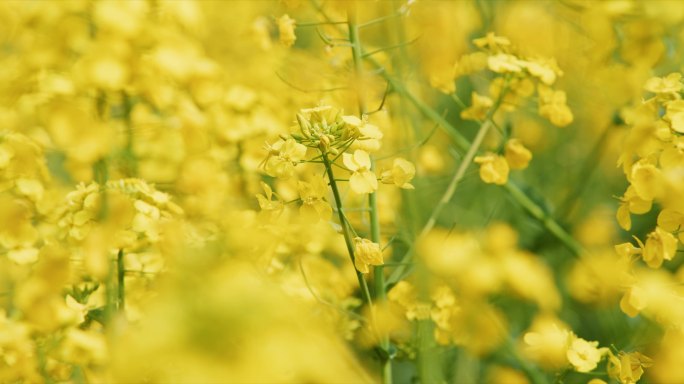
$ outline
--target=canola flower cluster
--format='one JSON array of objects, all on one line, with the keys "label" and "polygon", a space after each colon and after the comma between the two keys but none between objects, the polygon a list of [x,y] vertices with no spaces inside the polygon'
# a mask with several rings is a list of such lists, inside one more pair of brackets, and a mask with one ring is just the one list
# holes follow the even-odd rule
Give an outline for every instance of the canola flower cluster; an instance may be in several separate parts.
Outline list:
[{"label": "canola flower cluster", "polygon": [[11,0],[0,3],[0,320],[0,383],[214,382],[551,383],[619,384],[684,382],[684,311],[682,249],[684,230],[684,84],[681,68],[684,5],[673,2],[618,1],[508,2],[405,0],[390,2],[295,0],[213,2],[184,0],[70,0],[47,2]]}]

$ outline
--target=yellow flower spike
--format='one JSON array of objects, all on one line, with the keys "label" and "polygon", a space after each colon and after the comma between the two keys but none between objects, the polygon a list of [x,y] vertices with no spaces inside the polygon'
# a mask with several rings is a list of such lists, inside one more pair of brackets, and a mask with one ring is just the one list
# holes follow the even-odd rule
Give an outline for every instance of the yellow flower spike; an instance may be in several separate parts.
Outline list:
[{"label": "yellow flower spike", "polygon": [[509,166],[504,157],[491,153],[484,155],[475,157],[474,162],[480,165],[480,172],[479,170],[480,177],[485,183],[501,185],[507,184],[509,172]]},{"label": "yellow flower spike", "polygon": [[674,235],[658,227],[654,231],[648,234],[642,255],[644,261],[652,268],[659,268],[664,260],[670,260],[674,257],[677,247],[678,242]]},{"label": "yellow flower spike", "polygon": [[460,116],[462,119],[469,120],[484,120],[488,111],[493,105],[493,101],[489,97],[481,95],[473,91],[471,101],[472,105],[460,112]]},{"label": "yellow flower spike", "polygon": [[354,244],[355,266],[358,271],[362,273],[369,273],[369,265],[381,265],[384,263],[381,249],[379,244],[375,243],[370,240],[364,238],[356,237],[354,240]]},{"label": "yellow flower spike", "polygon": [[517,139],[510,139],[505,146],[505,157],[511,169],[521,170],[527,168],[528,165],[532,158],[532,153]]},{"label": "yellow flower spike", "polygon": [[574,337],[567,351],[566,355],[569,361],[576,371],[585,373],[594,370],[597,366],[601,359],[603,354],[598,347],[598,342],[596,341],[590,342],[578,337]]},{"label": "yellow flower spike", "polygon": [[295,42],[296,38],[295,31],[295,20],[291,18],[286,14],[277,19],[278,27],[280,39],[280,42],[287,47],[292,46]]},{"label": "yellow flower spike", "polygon": [[402,189],[415,189],[415,187],[409,182],[414,178],[416,170],[414,164],[405,159],[401,158],[395,158],[393,162],[393,166],[391,170],[384,171],[381,176],[381,182],[385,184],[393,184]]},{"label": "yellow flower spike", "polygon": [[370,170],[371,164],[370,158],[368,153],[362,150],[356,150],[353,155],[346,153],[343,154],[343,163],[352,173],[348,183],[353,191],[358,194],[366,194],[374,192],[378,187],[378,183],[376,175]]}]

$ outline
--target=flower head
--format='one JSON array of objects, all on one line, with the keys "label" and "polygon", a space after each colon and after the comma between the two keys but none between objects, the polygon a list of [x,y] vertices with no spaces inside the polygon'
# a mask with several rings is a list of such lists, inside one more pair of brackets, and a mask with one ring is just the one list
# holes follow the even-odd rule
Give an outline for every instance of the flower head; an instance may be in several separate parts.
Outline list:
[{"label": "flower head", "polygon": [[354,244],[355,266],[358,271],[362,273],[369,273],[369,265],[382,265],[383,263],[382,251],[380,245],[364,238],[356,237],[354,240]]},{"label": "flower head", "polygon": [[378,183],[376,175],[370,170],[371,166],[370,157],[368,153],[362,150],[356,150],[353,154],[343,153],[343,163],[352,173],[349,182],[351,188],[355,193],[362,194],[373,193],[378,187]]}]

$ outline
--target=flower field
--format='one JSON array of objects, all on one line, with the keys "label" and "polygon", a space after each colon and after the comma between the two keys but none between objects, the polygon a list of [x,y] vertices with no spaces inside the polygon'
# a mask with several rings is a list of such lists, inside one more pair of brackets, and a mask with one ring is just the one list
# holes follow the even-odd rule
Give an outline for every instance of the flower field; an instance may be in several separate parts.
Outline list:
[{"label": "flower field", "polygon": [[0,7],[0,383],[365,383],[618,384],[684,383],[684,3],[673,0],[537,0],[5,0]]}]

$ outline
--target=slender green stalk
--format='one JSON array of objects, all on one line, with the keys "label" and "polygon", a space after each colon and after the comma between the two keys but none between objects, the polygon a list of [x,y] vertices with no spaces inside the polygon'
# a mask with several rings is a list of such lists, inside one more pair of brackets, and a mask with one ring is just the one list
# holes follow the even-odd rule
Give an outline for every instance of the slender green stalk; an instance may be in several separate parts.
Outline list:
[{"label": "slender green stalk", "polygon": [[547,230],[553,235],[576,256],[579,257],[585,254],[586,250],[556,221],[550,216],[532,200],[516,185],[510,181],[503,187],[509,192],[510,196],[532,216],[540,222],[546,230]]},{"label": "slender green stalk", "polygon": [[124,256],[123,249],[119,249],[117,256],[117,306],[119,311],[123,311],[125,308],[125,292],[124,277],[125,273],[124,262]]},{"label": "slender green stalk", "polygon": [[342,203],[339,191],[332,169],[331,163],[327,156],[324,152],[323,161],[329,181],[330,186],[332,190],[339,219],[348,253],[354,267],[362,294],[363,300],[372,308],[372,301],[367,283],[362,273],[357,270],[355,264],[354,246],[349,227],[345,218],[343,210]]},{"label": "slender green stalk", "polygon": [[[365,97],[363,85],[363,56],[361,44],[359,36],[359,28],[356,19],[356,10],[355,8],[348,11],[348,24],[349,40],[351,44],[354,67],[357,77],[360,82],[360,87],[357,93],[359,107],[359,111],[362,116],[366,113]],[[373,192],[369,194],[369,207],[370,229],[371,241],[379,244],[381,242],[380,233],[380,227],[377,203],[377,192]],[[389,352],[389,337],[385,334],[379,334],[380,342],[380,346],[384,352],[381,357],[382,375],[382,379],[384,383],[392,383],[392,371],[391,360]],[[386,297],[384,271],[384,265],[373,266],[374,295],[377,303],[382,303],[386,301]],[[371,171],[375,172],[376,168],[375,159],[371,156]]]}]

